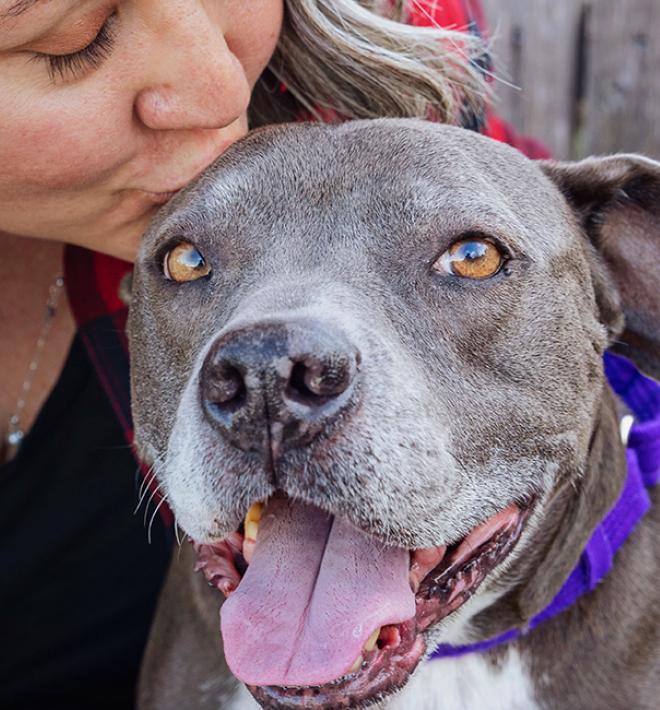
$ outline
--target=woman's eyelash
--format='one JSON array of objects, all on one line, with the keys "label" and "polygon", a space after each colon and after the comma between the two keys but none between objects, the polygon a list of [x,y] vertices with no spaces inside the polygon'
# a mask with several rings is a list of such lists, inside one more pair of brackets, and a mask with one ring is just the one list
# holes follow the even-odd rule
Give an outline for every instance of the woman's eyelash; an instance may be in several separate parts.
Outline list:
[{"label": "woman's eyelash", "polygon": [[115,17],[114,12],[102,26],[94,39],[84,48],[74,53],[62,55],[51,55],[43,53],[37,53],[34,58],[47,61],[49,75],[52,81],[78,77],[88,70],[98,68],[111,52],[114,42],[113,26]]}]

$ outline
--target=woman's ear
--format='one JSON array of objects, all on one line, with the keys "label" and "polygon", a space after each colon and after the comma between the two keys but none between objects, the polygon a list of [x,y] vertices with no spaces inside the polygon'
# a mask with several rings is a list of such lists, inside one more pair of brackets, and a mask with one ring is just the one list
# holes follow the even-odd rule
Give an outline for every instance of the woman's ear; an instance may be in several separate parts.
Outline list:
[{"label": "woman's ear", "polygon": [[[593,254],[592,265],[597,301],[601,310],[601,318],[611,332],[611,350],[630,359],[644,372],[655,379],[660,381],[660,163],[642,156],[622,154],[608,157],[586,159],[576,163],[541,161],[540,167],[562,192],[575,213],[591,246],[587,248]],[[619,322],[621,311],[625,321]]]}]

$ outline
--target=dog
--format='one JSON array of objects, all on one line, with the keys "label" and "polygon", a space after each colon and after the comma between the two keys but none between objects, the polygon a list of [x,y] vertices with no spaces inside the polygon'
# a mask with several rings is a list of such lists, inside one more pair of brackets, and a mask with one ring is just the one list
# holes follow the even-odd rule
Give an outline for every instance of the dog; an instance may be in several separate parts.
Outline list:
[{"label": "dog", "polygon": [[[141,675],[140,708],[415,708],[434,710],[656,708],[660,690],[659,507],[656,502],[638,522],[596,588],[531,630],[530,622],[555,599],[600,523],[619,499],[628,472],[619,421],[626,411],[602,372],[606,350],[622,355],[655,380],[660,378],[660,163],[625,154],[570,163],[532,162],[512,148],[465,130],[412,119],[383,119],[330,126],[313,123],[260,128],[227,150],[201,178],[162,209],[143,239],[135,269],[129,327],[135,436],[140,455],[150,463],[181,528],[191,540],[176,553],[159,604]],[[427,661],[434,648],[485,641],[514,629],[517,637],[486,650]]]}]

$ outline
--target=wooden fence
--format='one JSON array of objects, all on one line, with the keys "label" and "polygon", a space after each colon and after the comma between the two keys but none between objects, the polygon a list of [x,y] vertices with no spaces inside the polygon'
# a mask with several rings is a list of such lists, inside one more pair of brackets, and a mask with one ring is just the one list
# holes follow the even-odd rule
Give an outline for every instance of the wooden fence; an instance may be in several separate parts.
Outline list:
[{"label": "wooden fence", "polygon": [[638,151],[660,159],[660,0],[482,0],[491,28],[491,36],[497,76],[515,86],[498,81],[496,91],[500,113],[519,130],[542,139],[557,157],[570,158],[621,151]]}]

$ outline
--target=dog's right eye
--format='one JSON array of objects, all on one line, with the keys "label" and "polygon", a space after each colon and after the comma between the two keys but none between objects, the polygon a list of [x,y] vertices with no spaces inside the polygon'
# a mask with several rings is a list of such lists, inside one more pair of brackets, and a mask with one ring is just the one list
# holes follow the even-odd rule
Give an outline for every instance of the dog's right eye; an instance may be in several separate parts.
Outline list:
[{"label": "dog's right eye", "polygon": [[163,258],[163,272],[165,277],[169,280],[177,282],[190,282],[206,276],[210,274],[211,268],[207,264],[203,256],[193,244],[186,242],[182,242],[166,252]]},{"label": "dog's right eye", "polygon": [[476,236],[461,239],[455,242],[433,265],[433,269],[438,272],[442,272],[463,278],[478,280],[486,279],[497,274],[506,262],[505,256],[496,245],[488,239]]}]

